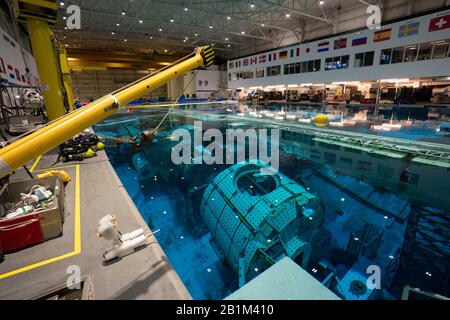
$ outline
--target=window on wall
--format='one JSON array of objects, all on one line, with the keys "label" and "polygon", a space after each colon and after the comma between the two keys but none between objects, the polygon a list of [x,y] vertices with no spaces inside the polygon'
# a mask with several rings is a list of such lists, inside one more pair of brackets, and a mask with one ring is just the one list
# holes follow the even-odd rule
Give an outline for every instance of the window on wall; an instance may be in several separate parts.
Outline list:
[{"label": "window on wall", "polygon": [[392,55],[392,49],[385,49],[381,51],[380,62],[381,65],[391,64],[390,63]]},{"label": "window on wall", "polygon": [[294,74],[300,73],[300,63],[294,63],[290,64],[285,64],[284,67],[284,73],[285,75]]},{"label": "window on wall", "polygon": [[325,70],[328,71],[333,70],[348,69],[349,65],[349,55],[345,55],[345,56],[334,57],[330,58],[326,58],[325,63]]},{"label": "window on wall", "polygon": [[449,41],[447,40],[442,40],[444,41],[439,41],[434,43],[433,55],[433,59],[445,58],[448,57],[449,51]]},{"label": "window on wall", "polygon": [[416,61],[418,53],[418,45],[413,45],[405,48],[404,58],[404,62],[412,62]]},{"label": "window on wall", "polygon": [[281,74],[281,66],[273,66],[271,67],[267,67],[267,77],[273,76],[277,76]]},{"label": "window on wall", "polygon": [[243,74],[243,79],[250,79],[254,78],[254,72],[252,71],[244,71]]},{"label": "window on wall", "polygon": [[361,53],[357,53],[355,56],[355,60],[354,64],[355,68],[370,66],[372,66],[374,61],[374,51],[370,51],[370,52]]},{"label": "window on wall", "polygon": [[392,51],[392,58],[391,63],[393,64],[397,63],[401,63],[403,62],[404,52],[404,47],[397,47],[399,48],[394,48]]},{"label": "window on wall", "polygon": [[418,60],[420,61],[427,60],[431,59],[431,57],[433,45],[432,43],[424,43],[419,45],[419,49]]},{"label": "window on wall", "polygon": [[262,68],[257,68],[255,74],[256,72],[256,78],[260,78],[264,77],[264,69]]}]

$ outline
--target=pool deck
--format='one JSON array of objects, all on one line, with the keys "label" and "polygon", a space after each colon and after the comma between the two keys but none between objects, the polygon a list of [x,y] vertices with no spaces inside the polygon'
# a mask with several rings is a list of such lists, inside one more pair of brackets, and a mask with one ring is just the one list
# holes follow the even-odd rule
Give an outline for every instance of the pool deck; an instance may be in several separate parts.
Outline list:
[{"label": "pool deck", "polygon": [[[116,214],[119,230],[123,233],[147,226],[113,169],[104,151],[100,151],[96,157],[84,161],[54,164],[57,158],[57,151],[52,151],[27,165],[35,175],[47,168],[60,168],[66,171],[72,178],[65,188],[65,220],[62,236],[22,250],[5,255],[4,261],[0,263],[0,299],[33,299],[64,287],[69,276],[73,275],[71,266],[79,266],[82,278],[90,286],[89,299],[172,299],[176,300],[191,299],[190,294],[170,264],[165,254],[153,236],[148,239],[147,244],[132,254],[111,263],[105,263],[102,254],[110,246],[109,242],[96,236],[97,220],[108,214]],[[24,169],[19,169],[10,178],[11,182],[29,178]]]}]

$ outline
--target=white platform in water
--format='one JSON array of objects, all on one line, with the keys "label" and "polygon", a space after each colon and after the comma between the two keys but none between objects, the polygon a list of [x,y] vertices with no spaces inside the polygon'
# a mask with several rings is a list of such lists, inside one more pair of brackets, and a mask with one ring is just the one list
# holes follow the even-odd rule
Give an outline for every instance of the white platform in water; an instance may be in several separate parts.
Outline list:
[{"label": "white platform in water", "polygon": [[285,257],[271,267],[226,298],[224,300],[340,300],[340,298],[289,258]]}]

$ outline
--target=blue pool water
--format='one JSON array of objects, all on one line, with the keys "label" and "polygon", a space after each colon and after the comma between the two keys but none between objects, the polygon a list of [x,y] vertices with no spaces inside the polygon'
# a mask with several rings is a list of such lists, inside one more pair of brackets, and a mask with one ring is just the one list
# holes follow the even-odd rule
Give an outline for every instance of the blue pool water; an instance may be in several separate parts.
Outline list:
[{"label": "blue pool water", "polygon": [[[157,238],[172,265],[194,299],[222,299],[238,289],[238,276],[227,263],[223,252],[216,243],[200,215],[200,203],[206,188],[216,177],[231,165],[191,165],[177,166],[171,163],[170,152],[175,143],[170,137],[176,128],[193,129],[192,123],[199,118],[191,116],[200,110],[223,116],[217,121],[209,119],[203,122],[203,128],[217,128],[223,130],[238,125],[236,121],[227,119],[227,110],[232,106],[187,106],[169,116],[150,144],[137,147],[125,142],[117,142],[116,137],[126,138],[156,127],[165,111],[129,110],[103,122],[93,128],[97,133],[106,138],[107,146],[106,151],[115,170],[145,220],[153,230],[160,229]],[[338,279],[343,279],[367,257],[354,257],[349,254],[350,236],[368,224],[382,233],[382,239],[376,246],[376,253],[370,257],[370,262],[379,266],[385,275],[383,282],[385,290],[370,298],[395,299],[399,297],[402,288],[398,281],[405,273],[400,265],[409,259],[403,252],[407,228],[411,227],[411,216],[417,211],[416,204],[443,207],[440,198],[435,202],[423,203],[415,199],[416,195],[393,188],[385,188],[359,174],[353,174],[322,162],[309,159],[289,151],[281,145],[280,171],[320,199],[324,210],[324,221],[320,229],[320,250],[315,250],[313,262],[305,269],[320,280],[317,270],[332,270]],[[424,123],[396,132],[378,133],[395,138],[423,141],[443,141],[447,139],[435,135],[435,123]],[[439,283],[424,274],[416,277],[422,288],[438,291]],[[342,129],[365,133],[370,132],[369,125],[363,124],[353,128]],[[143,159],[150,163],[151,172],[139,169]],[[437,260],[435,275],[440,270],[442,262]],[[243,128],[256,127],[244,122],[239,125]],[[340,293],[344,298],[348,298],[344,293]],[[392,160],[386,159],[388,165]]]}]

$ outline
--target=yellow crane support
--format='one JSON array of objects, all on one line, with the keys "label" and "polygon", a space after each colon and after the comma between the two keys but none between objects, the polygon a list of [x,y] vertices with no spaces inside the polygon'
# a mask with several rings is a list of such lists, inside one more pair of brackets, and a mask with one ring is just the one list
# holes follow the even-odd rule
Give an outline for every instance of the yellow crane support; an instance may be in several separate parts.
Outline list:
[{"label": "yellow crane support", "polygon": [[49,123],[44,127],[37,130],[10,144],[0,150],[0,178],[5,176],[21,166],[56,147],[60,144],[66,141],[78,133],[113,114],[121,107],[155,89],[172,79],[189,71],[202,67],[206,67],[212,64],[214,60],[214,52],[210,46],[204,46],[199,48],[192,54],[156,72],[134,82],[95,101],[83,107]]}]

